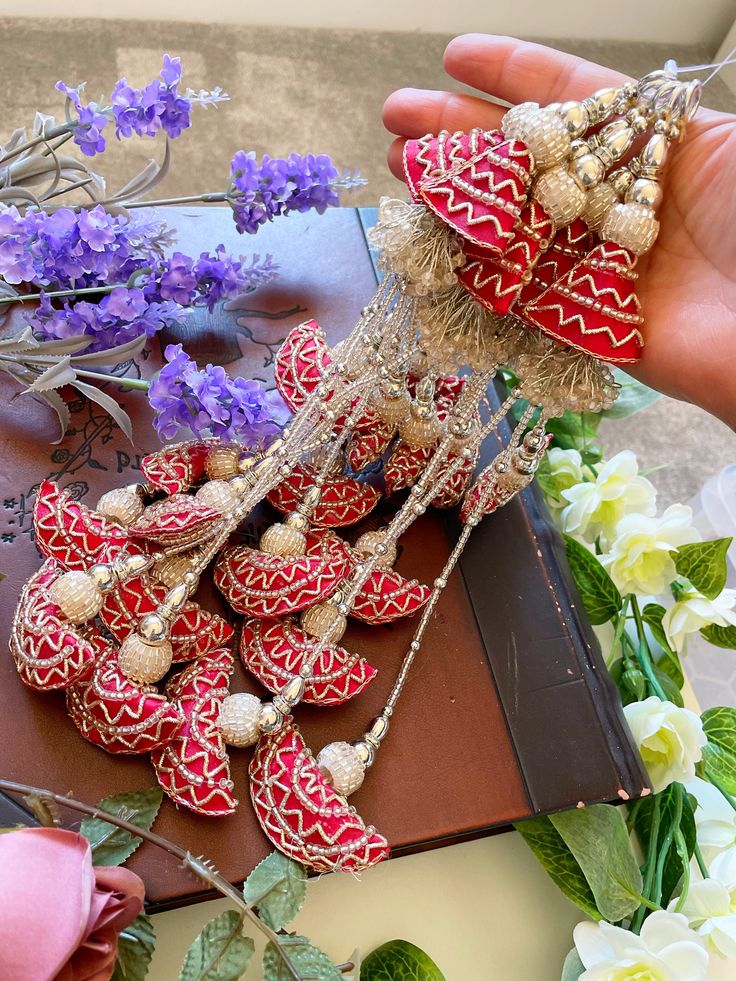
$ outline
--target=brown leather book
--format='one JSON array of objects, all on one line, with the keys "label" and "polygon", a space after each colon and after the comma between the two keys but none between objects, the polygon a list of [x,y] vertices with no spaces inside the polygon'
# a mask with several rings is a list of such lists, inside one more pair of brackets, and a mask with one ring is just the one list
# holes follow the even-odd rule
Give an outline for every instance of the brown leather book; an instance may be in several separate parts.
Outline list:
[{"label": "brown leather book", "polygon": [[[618,701],[566,567],[564,552],[537,490],[533,488],[477,528],[460,565],[445,590],[377,761],[350,802],[389,839],[394,856],[487,834],[518,819],[585,803],[620,800],[640,793],[647,781],[629,740]],[[0,684],[3,726],[0,773],[6,778],[47,788],[93,803],[109,794],[148,787],[157,782],[147,757],[113,757],[83,741],[66,714],[63,695],[30,691],[20,681],[6,646],[10,623],[22,583],[40,564],[30,531],[34,488],[49,474],[90,506],[108,489],[140,479],[139,458],[159,446],[144,394],[125,391],[112,380],[106,388],[134,417],[134,447],[100,408],[72,394],[72,428],[57,446],[56,418],[42,402],[23,395],[0,373],[0,570],[8,577],[2,582]],[[161,344],[182,341],[193,358],[225,364],[229,372],[269,380],[278,344],[293,325],[315,317],[334,342],[348,333],[378,281],[363,230],[372,215],[349,209],[290,217],[263,229],[255,239],[237,237],[226,209],[186,209],[168,216],[179,229],[178,248],[194,254],[223,242],[233,251],[270,251],[283,269],[277,282],[210,316],[198,310],[176,331],[158,339]],[[247,780],[250,750],[233,750],[230,759],[240,807],[232,817],[208,819],[177,808],[165,798],[155,829],[197,855],[205,855],[233,882],[241,881],[270,848],[251,810]],[[411,621],[384,627],[350,626],[342,644],[363,654],[380,670],[377,678],[357,699],[337,709],[297,708],[295,716],[314,751],[334,739],[357,739],[384,702],[412,635]],[[458,529],[452,514],[425,514],[405,537],[396,568],[429,583],[441,569]],[[144,844],[128,864],[144,878],[153,908],[162,909],[210,897],[198,880],[158,849]],[[162,363],[157,340],[149,357],[126,369],[148,376]],[[260,691],[257,683],[237,664],[232,690]],[[210,583],[198,597],[209,609],[226,610]],[[274,516],[261,512],[241,532],[248,539]]]}]

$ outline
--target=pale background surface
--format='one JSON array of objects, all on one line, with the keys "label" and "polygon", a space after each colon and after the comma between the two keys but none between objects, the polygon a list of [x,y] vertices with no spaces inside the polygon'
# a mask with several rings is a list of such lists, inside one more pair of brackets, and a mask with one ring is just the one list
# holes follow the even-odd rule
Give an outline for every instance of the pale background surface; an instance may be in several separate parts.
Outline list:
[{"label": "pale background surface", "polygon": [[[218,25],[174,22],[210,18],[212,9],[188,0],[154,5],[145,0],[127,0],[124,13],[147,21],[60,20],[59,6],[51,0],[4,0],[0,25],[0,75],[5,96],[3,131],[29,123],[36,108],[61,115],[61,102],[52,86],[59,76],[72,84],[88,78],[92,96],[109,88],[122,73],[138,85],[158,72],[162,50],[183,56],[186,83],[195,88],[220,84],[234,97],[219,113],[198,113],[193,129],[174,145],[173,170],[165,189],[175,195],[224,187],[230,155],[240,147],[278,155],[294,149],[329,152],[343,165],[359,165],[371,184],[347,203],[368,204],[401,188],[386,171],[384,157],[387,138],[380,124],[380,106],[388,93],[399,86],[448,87],[440,62],[449,33],[478,30],[567,38],[553,44],[634,75],[647,71],[673,55],[681,65],[710,61],[734,18],[733,0],[651,0],[618,0],[615,17],[601,16],[601,5],[562,0],[552,4],[513,0],[460,0],[450,5],[423,4],[421,24],[417,23],[418,5],[380,0],[357,6],[334,0],[315,5],[284,0],[276,6],[221,0],[217,8]],[[393,861],[366,874],[360,883],[332,875],[311,883],[307,907],[295,925],[338,960],[346,960],[356,945],[366,952],[385,940],[403,936],[430,952],[450,981],[557,981],[563,957],[571,945],[571,928],[582,916],[555,889],[518,836],[513,833]],[[606,424],[602,436],[609,454],[628,446],[649,466],[669,464],[653,476],[663,504],[690,499],[708,476],[736,459],[736,437],[729,429],[694,407],[663,399],[633,420]],[[158,947],[151,981],[175,980],[185,950],[207,920],[227,906],[216,902],[156,916]],[[120,17],[121,5],[77,0],[72,7],[78,17]],[[131,173],[161,146],[128,143],[124,173]],[[733,112],[734,99],[719,79],[708,92],[707,103]],[[297,26],[362,27],[395,33],[304,29]],[[274,29],[243,25],[267,21],[293,25]],[[721,981],[733,975],[719,964],[712,977]],[[51,16],[50,20],[19,20],[13,14]],[[443,33],[397,33],[407,27]],[[626,38],[628,43],[613,43],[605,38]]]}]

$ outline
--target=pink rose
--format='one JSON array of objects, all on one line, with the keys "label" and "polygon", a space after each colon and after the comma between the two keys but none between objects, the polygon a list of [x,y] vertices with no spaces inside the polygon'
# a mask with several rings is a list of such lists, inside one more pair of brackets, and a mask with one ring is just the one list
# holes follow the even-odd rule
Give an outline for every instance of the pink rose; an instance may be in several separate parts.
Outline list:
[{"label": "pink rose", "polygon": [[93,867],[89,841],[80,834],[55,828],[28,828],[0,835],[0,978],[10,981],[108,981],[114,971],[120,932],[130,925],[143,908],[144,885],[137,875],[124,868]]}]

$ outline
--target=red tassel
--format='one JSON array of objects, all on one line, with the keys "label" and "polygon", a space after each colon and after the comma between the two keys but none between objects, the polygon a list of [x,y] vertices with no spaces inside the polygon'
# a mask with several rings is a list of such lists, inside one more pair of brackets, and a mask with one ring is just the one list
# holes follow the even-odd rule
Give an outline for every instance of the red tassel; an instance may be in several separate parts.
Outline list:
[{"label": "red tassel", "polygon": [[403,157],[403,164],[405,179],[414,201],[421,201],[419,186],[429,180],[442,176],[462,162],[467,161],[503,141],[503,135],[498,131],[483,131],[476,128],[467,133],[460,131],[451,134],[445,130],[436,135],[428,134],[417,140],[407,140],[404,146]]},{"label": "red tassel", "polygon": [[554,236],[548,249],[539,255],[530,281],[522,286],[519,296],[518,307],[522,307],[534,300],[550,286],[567,273],[597,244],[597,240],[582,219],[577,218],[570,224],[559,229]]},{"label": "red tassel", "polygon": [[549,247],[551,238],[554,233],[554,224],[538,202],[533,201],[522,210],[513,240],[503,255],[477,245],[468,245],[464,250],[468,261],[458,274],[459,281],[475,300],[485,307],[501,314],[507,314],[515,302],[523,286],[530,282],[535,265],[541,254]]},{"label": "red tassel", "polygon": [[641,309],[635,290],[636,273],[634,269],[636,258],[631,252],[613,243],[600,243],[566,275],[524,308],[524,319],[563,343],[583,351],[600,360],[623,363],[638,361],[643,341],[639,328],[642,322]]},{"label": "red tassel", "polygon": [[480,155],[471,159],[464,166],[439,177],[425,182],[420,188],[421,199],[440,219],[469,241],[503,254],[514,237],[514,230],[527,198],[527,193],[531,180],[532,157],[523,144],[517,141],[504,141],[493,147],[489,147]]}]

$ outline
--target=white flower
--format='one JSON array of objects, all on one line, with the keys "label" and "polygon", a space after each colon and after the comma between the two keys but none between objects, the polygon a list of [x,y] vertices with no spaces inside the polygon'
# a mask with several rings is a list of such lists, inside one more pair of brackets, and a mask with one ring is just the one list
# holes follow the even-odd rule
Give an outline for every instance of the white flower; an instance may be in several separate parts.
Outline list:
[{"label": "white flower", "polygon": [[579,483],[562,491],[561,496],[569,502],[562,513],[562,524],[565,532],[593,541],[600,535],[607,541],[612,540],[617,524],[623,516],[634,512],[652,516],[656,509],[656,492],[651,482],[638,474],[638,465],[636,457],[631,451],[626,450],[617,454],[599,468],[595,481]]},{"label": "white flower", "polygon": [[683,915],[662,911],[654,911],[644,922],[640,935],[605,922],[581,922],[574,928],[573,937],[579,957],[586,969],[578,981],[707,981],[709,956],[699,936],[688,927],[687,919]]},{"label": "white flower", "polygon": [[676,504],[669,506],[659,518],[640,514],[631,514],[622,518],[618,524],[613,542],[608,553],[600,557],[600,561],[608,570],[614,582],[622,594],[635,593],[649,595],[659,595],[676,576],[675,564],[669,553],[682,545],[700,540],[700,533],[692,526],[692,509],[688,506]]},{"label": "white flower", "polygon": [[715,600],[709,600],[696,590],[692,589],[680,595],[677,601],[663,616],[662,623],[670,645],[678,652],[683,651],[687,635],[697,631],[710,624],[716,624],[720,626],[736,625],[736,589],[724,589]]},{"label": "white flower", "polygon": [[[583,482],[582,455],[575,449],[564,449],[553,447],[547,451],[547,461],[555,490],[560,494],[574,485]],[[552,500],[551,504],[556,507],[565,507],[564,502],[560,503]]]},{"label": "white flower", "polygon": [[[691,883],[681,911],[688,919],[690,925],[715,953],[724,958],[736,958],[736,847],[720,854],[711,864],[709,870],[710,878]],[[673,900],[668,908],[673,909],[678,900]]]},{"label": "white flower", "polygon": [[703,747],[707,741],[699,716],[690,710],[679,707],[668,701],[662,701],[656,696],[651,696],[643,701],[631,703],[624,707],[624,713],[635,743],[638,748],[655,793],[662,791],[673,782],[687,782],[695,778],[695,764],[701,759]]},{"label": "white flower", "polygon": [[698,805],[695,810],[695,818],[698,843],[705,860],[708,864],[721,853],[736,846],[736,812],[730,805],[721,792],[708,781],[696,777],[686,785],[687,792],[695,797]]}]

